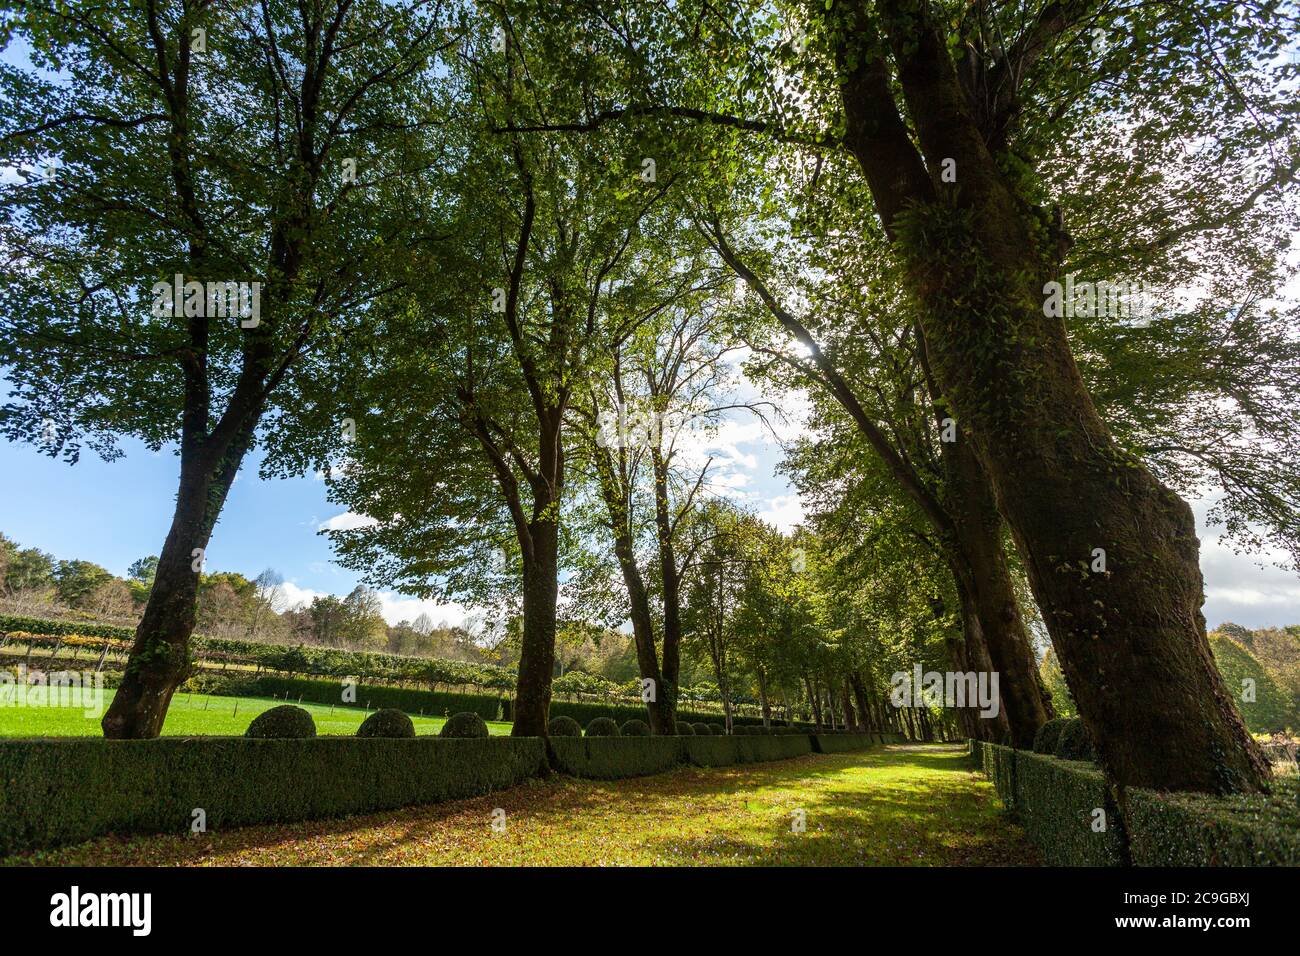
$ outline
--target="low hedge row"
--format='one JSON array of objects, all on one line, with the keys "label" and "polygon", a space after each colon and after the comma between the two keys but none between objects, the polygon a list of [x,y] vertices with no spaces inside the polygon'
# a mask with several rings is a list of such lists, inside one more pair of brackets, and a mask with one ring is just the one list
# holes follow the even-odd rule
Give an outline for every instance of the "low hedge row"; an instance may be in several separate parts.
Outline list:
[{"label": "low hedge row", "polygon": [[[790,735],[694,738],[683,738],[683,752],[685,761],[696,766],[720,766],[788,759],[813,753],[812,739],[810,735]],[[732,746],[722,746],[730,741]]]},{"label": "low hedge row", "polygon": [[1294,779],[1275,781],[1274,792],[1266,796],[1245,796],[1218,798],[1189,794],[1159,794],[1141,789],[1127,795],[1126,812],[1132,862],[1140,866],[1219,866],[1300,865],[1300,785]]},{"label": "low hedge row", "polygon": [[[511,787],[553,768],[581,778],[615,779],[661,773],[680,765],[717,766],[788,759],[813,752],[810,735],[707,736],[699,737],[551,737],[548,744],[539,738],[353,737],[332,736],[295,739],[208,737],[118,741],[95,738],[0,740],[0,856],[89,839],[107,833],[188,832],[202,809],[207,829],[328,818],[469,797]],[[868,734],[856,736],[861,747],[872,745]]]},{"label": "low hedge row", "polygon": [[550,739],[557,770],[574,776],[592,779],[616,779],[657,774],[671,769],[681,762],[681,739],[677,737],[585,737],[555,737]]},{"label": "low hedge row", "polygon": [[[397,709],[407,713],[441,717],[462,712],[474,713],[489,721],[510,720],[509,699],[496,696],[430,691],[369,684],[357,684],[355,706],[373,709]],[[270,696],[322,704],[342,705],[343,682],[336,680],[328,680],[264,676],[254,681],[258,696]]]},{"label": "low hedge row", "polygon": [[[1001,800],[1016,815],[1049,864],[1079,866],[1116,866],[1126,864],[1124,840],[1127,836],[1127,859],[1137,866],[1300,865],[1300,810],[1296,781],[1277,781],[1273,795],[1223,798],[1191,794],[1164,794],[1142,789],[1127,790],[1122,820],[1103,777],[1095,765],[983,742],[972,742],[977,763],[994,784]],[[1104,810],[1105,831],[1094,830],[1097,809]]]},{"label": "low hedge row", "polygon": [[546,761],[543,741],[537,738],[445,739],[425,736],[406,739],[345,737],[316,737],[304,739],[162,738],[151,740],[49,739],[0,742],[0,855],[84,840],[109,832],[188,832],[195,820],[195,810],[203,810],[207,829],[334,817],[475,796],[516,785],[541,773]]}]

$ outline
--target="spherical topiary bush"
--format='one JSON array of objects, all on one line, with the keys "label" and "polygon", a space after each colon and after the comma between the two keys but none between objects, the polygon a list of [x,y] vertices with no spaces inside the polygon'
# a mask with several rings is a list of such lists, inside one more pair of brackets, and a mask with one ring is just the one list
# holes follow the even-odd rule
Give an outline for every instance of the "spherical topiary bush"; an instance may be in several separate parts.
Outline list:
[{"label": "spherical topiary bush", "polygon": [[708,724],[710,730],[713,735],[726,735],[727,732],[725,726],[721,724]]},{"label": "spherical topiary bush", "polygon": [[263,712],[253,719],[246,731],[245,736],[249,738],[282,738],[295,739],[316,737],[316,729],[313,719],[308,711],[295,705],[280,705]]},{"label": "spherical topiary bush", "polygon": [[1081,719],[1076,718],[1067,721],[1060,733],[1056,751],[1056,756],[1061,759],[1095,761],[1095,755],[1091,741]]},{"label": "spherical topiary bush", "polygon": [[616,737],[621,735],[618,725],[611,717],[598,717],[590,721],[586,729],[586,737]]},{"label": "spherical topiary bush", "polygon": [[440,731],[439,736],[447,738],[485,738],[489,736],[489,730],[483,718],[477,714],[468,712],[461,712],[453,715],[446,721]]},{"label": "spherical topiary bush", "polygon": [[402,711],[395,709],[382,709],[368,716],[357,730],[356,736],[367,738],[412,738],[416,735],[412,720]]},{"label": "spherical topiary bush", "polygon": [[693,722],[691,725],[696,736],[708,736],[712,735],[712,731],[708,724],[700,722]]},{"label": "spherical topiary bush", "polygon": [[1033,752],[1040,754],[1054,755],[1063,729],[1069,720],[1065,718],[1056,718],[1046,721],[1038,730],[1033,741]]},{"label": "spherical topiary bush", "polygon": [[680,720],[676,722],[676,733],[680,736],[694,736],[695,732],[691,724],[685,721]]},{"label": "spherical topiary bush", "polygon": [[638,719],[630,719],[621,725],[620,730],[621,736],[650,736],[651,733],[650,728],[645,722]]},{"label": "spherical topiary bush", "polygon": [[580,724],[572,717],[561,715],[551,719],[548,724],[548,735],[554,737],[582,737],[582,729]]}]

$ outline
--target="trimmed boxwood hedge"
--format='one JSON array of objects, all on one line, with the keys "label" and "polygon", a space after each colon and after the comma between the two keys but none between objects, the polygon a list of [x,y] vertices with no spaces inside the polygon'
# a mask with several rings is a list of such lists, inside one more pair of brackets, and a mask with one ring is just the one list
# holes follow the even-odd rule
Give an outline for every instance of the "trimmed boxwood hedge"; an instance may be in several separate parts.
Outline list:
[{"label": "trimmed boxwood hedge", "polygon": [[[1167,794],[1135,788],[1127,790],[1123,819],[1113,805],[1101,771],[1089,764],[977,741],[973,746],[983,772],[992,779],[1000,798],[1015,814],[1048,863],[1059,865],[1124,865],[1125,859],[1122,836],[1127,838],[1128,858],[1136,866],[1300,865],[1300,786],[1294,781],[1277,781],[1272,795],[1221,797],[1193,794]],[[1106,810],[1106,832],[1093,832],[1092,825],[1096,807]]]},{"label": "trimmed boxwood hedge", "polygon": [[85,840],[109,832],[189,832],[195,809],[204,809],[208,829],[343,816],[475,796],[516,785],[541,773],[547,758],[539,738],[446,739],[427,736],[404,739],[328,736],[305,739],[259,739],[221,737],[114,740],[79,738],[0,741],[0,856],[20,851]]},{"label": "trimmed boxwood hedge", "polygon": [[616,737],[621,736],[620,728],[613,719],[604,717],[597,717],[588,724],[584,736],[593,737]]},{"label": "trimmed boxwood hedge", "polygon": [[[443,717],[462,712],[476,713],[486,721],[509,720],[509,700],[487,695],[445,693],[370,684],[357,684],[355,706],[400,710],[409,714]],[[259,695],[307,701],[320,704],[346,706],[342,701],[343,683],[338,680],[330,680],[263,676],[255,681]]]},{"label": "trimmed boxwood hedge", "polygon": [[1061,728],[1054,755],[1064,760],[1080,760],[1091,761],[1095,760],[1095,754],[1091,740],[1081,719],[1075,718],[1066,721]]},{"label": "trimmed boxwood hedge", "polygon": [[[572,717],[584,726],[596,717],[609,717],[620,724],[631,719],[647,720],[647,714],[645,706],[583,702],[552,701],[549,710],[550,717],[563,715]],[[676,715],[677,721],[715,723],[721,715],[713,713],[679,710]],[[760,717],[733,717],[733,725],[762,723]]]},{"label": "trimmed boxwood hedge", "polygon": [[392,709],[384,709],[376,712],[365,719],[356,732],[357,737],[408,738],[416,736],[414,726],[409,716],[398,710]]},{"label": "trimmed boxwood hedge", "polygon": [[711,736],[713,733],[711,726],[706,723],[700,722],[693,722],[691,725],[693,731],[696,736]]},{"label": "trimmed boxwood hedge", "polygon": [[633,737],[610,737],[589,736],[580,738],[551,738],[550,743],[559,771],[579,777],[601,779],[617,779],[662,773],[675,767],[681,760],[680,739],[671,736]]},{"label": "trimmed boxwood hedge", "polygon": [[488,738],[489,730],[481,717],[477,714],[469,712],[462,712],[453,715],[445,722],[439,732],[439,737],[450,738]]},{"label": "trimmed boxwood hedge", "polygon": [[301,707],[293,705],[279,705],[256,715],[246,730],[245,737],[252,738],[302,739],[316,737],[316,727],[310,712]]},{"label": "trimmed boxwood hedge", "polygon": [[627,720],[620,728],[620,736],[638,736],[643,737],[651,735],[651,729],[648,724],[638,719]]},{"label": "trimmed boxwood hedge", "polygon": [[1133,863],[1140,866],[1252,866],[1267,865],[1300,866],[1300,786],[1295,779],[1275,780],[1273,794],[1216,798],[1189,794],[1160,794],[1145,790],[1131,790],[1127,797],[1126,817],[1130,833],[1130,852]]},{"label": "trimmed boxwood hedge", "polygon": [[1069,718],[1055,718],[1045,722],[1036,733],[1033,744],[1033,752],[1041,754],[1054,755],[1064,726],[1069,722]]},{"label": "trimmed boxwood hedge", "polygon": [[548,735],[552,737],[582,737],[582,728],[577,721],[570,717],[562,715],[551,718],[548,722]]},{"label": "trimmed boxwood hedge", "polygon": [[718,737],[711,735],[707,737],[693,737],[680,739],[684,761],[696,766],[709,767],[780,760],[810,754],[812,750],[811,739],[806,735],[742,735]]},{"label": "trimmed boxwood hedge", "polygon": [[677,736],[695,736],[695,732],[693,727],[690,723],[683,720],[677,720],[675,727]]},{"label": "trimmed boxwood hedge", "polygon": [[[1017,817],[1030,839],[1040,848],[1046,862],[1052,865],[1087,866],[1113,866],[1123,864],[1122,828],[1102,773],[1090,765],[1017,750],[1014,754]],[[1105,825],[1104,831],[1094,831],[1094,818]],[[1098,809],[1105,816],[1097,817]]]}]

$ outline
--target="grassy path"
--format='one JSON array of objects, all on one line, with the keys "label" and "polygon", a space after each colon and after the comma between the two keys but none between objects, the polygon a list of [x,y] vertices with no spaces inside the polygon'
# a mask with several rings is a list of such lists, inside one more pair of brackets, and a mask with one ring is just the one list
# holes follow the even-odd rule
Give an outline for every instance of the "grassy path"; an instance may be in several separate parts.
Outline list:
[{"label": "grassy path", "polygon": [[[811,756],[777,763],[718,769],[684,769],[665,775],[612,782],[580,781],[560,776],[471,800],[348,819],[282,826],[260,826],[196,837],[108,838],[34,857],[31,861],[47,864],[232,865],[1012,865],[1038,862],[1022,833],[999,812],[990,784],[965,767],[961,747],[901,745],[861,753]],[[505,832],[492,831],[494,809],[505,809]],[[797,810],[803,810],[806,832],[791,832]]]}]

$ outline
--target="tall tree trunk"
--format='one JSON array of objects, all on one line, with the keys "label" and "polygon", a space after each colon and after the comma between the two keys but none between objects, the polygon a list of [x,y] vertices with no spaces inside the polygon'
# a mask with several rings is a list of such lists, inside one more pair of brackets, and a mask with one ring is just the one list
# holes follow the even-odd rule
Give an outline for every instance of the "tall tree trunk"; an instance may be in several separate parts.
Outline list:
[{"label": "tall tree trunk", "polygon": [[662,687],[661,692],[663,717],[669,733],[674,733],[680,674],[680,651],[682,634],[681,611],[681,576],[674,545],[674,530],[669,503],[668,469],[660,448],[654,447],[651,451],[654,485],[657,542],[659,551],[663,608]]},{"label": "tall tree trunk", "polygon": [[[992,662],[979,613],[975,608],[973,595],[967,583],[968,577],[965,568],[957,558],[952,569],[957,586],[959,602],[963,609],[962,618],[967,668],[977,673],[990,673],[996,670]],[[980,728],[977,739],[1001,743],[1011,734],[1006,707],[999,707],[997,715],[985,717],[976,713],[975,718]]]},{"label": "tall tree trunk", "polygon": [[[977,707],[968,705],[956,707],[957,720],[963,732],[968,738],[991,741],[995,739],[990,725],[992,721],[980,719]],[[949,660],[953,668],[959,671],[968,672],[975,669],[970,665],[966,642],[960,637],[952,636],[946,639]]]},{"label": "tall tree trunk", "polygon": [[762,723],[764,727],[771,727],[771,709],[767,691],[766,680],[766,676],[763,667],[757,667],[757,674],[761,711]]},{"label": "tall tree trunk", "polygon": [[513,713],[512,736],[546,737],[555,653],[558,588],[558,529],[552,520],[543,520],[531,522],[532,557],[525,557],[523,568],[523,632]]},{"label": "tall tree trunk", "polygon": [[672,735],[675,731],[675,693],[666,693],[657,651],[652,610],[649,595],[636,559],[629,523],[630,504],[614,471],[614,465],[608,453],[598,448],[595,456],[599,482],[614,540],[614,549],[628,595],[639,674],[643,680],[651,681],[651,698],[646,704],[652,735]]},{"label": "tall tree trunk", "polygon": [[205,551],[233,481],[252,442],[253,434],[261,410],[258,404],[222,452],[209,443],[206,447],[195,430],[183,439],[182,467],[175,510],[146,605],[136,632],[124,676],[100,724],[105,737],[115,739],[147,739],[159,736],[174,692],[192,670],[189,645],[196,622],[198,588],[202,555],[195,556],[194,551]]},{"label": "tall tree trunk", "polygon": [[854,731],[859,729],[857,715],[852,704],[852,693],[847,676],[842,682],[841,697],[841,705],[844,716],[844,725],[846,730]]},{"label": "tall tree trunk", "polygon": [[865,731],[871,731],[875,729],[873,716],[861,671],[853,671],[849,676],[849,681],[860,718],[861,729]]},{"label": "tall tree trunk", "polygon": [[967,436],[958,429],[955,442],[942,442],[946,485],[951,491],[948,504],[953,520],[954,575],[961,578],[964,592],[963,615],[972,616],[993,671],[999,674],[999,723],[1009,731],[1014,746],[1029,750],[1040,726],[1055,715],[1049,694],[1041,680],[1031,642],[1016,595],[1002,537],[1003,520],[996,507],[994,497]]},{"label": "tall tree trunk", "polygon": [[821,729],[823,725],[822,712],[817,690],[811,678],[805,673],[804,680],[813,717],[814,727],[817,729]]},{"label": "tall tree trunk", "polygon": [[[918,310],[935,376],[969,434],[1017,545],[1077,705],[1110,778],[1118,785],[1214,793],[1266,789],[1269,766],[1243,723],[1210,654],[1201,607],[1204,597],[1194,517],[1185,502],[1159,482],[1144,465],[1117,445],[1092,403],[1071,353],[1063,318],[1044,314],[1045,282],[1053,278],[1053,250],[1037,213],[1008,185],[973,119],[943,39],[920,0],[885,0],[878,8],[886,25],[903,97],[921,152],[918,156],[895,109],[888,70],[871,48],[875,41],[866,2],[840,7],[849,18],[840,34],[847,143],[860,162],[887,231],[894,236]],[[943,184],[937,174],[946,163],[955,164],[957,181]]]}]

